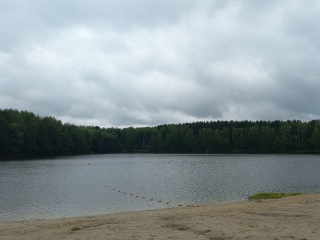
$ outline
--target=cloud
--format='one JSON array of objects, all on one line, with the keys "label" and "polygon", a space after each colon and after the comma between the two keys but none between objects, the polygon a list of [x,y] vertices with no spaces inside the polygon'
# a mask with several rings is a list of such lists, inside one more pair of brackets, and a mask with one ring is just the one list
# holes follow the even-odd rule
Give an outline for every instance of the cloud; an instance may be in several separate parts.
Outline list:
[{"label": "cloud", "polygon": [[319,54],[319,24],[316,17],[320,12],[320,4],[315,1],[271,1],[260,3],[253,1],[151,1],[93,1],[89,4],[76,1],[32,1],[27,3],[17,0],[0,3],[0,32],[2,37],[0,41],[0,108],[14,108],[31,111],[43,116],[50,115],[68,122],[84,125],[117,126],[143,126],[204,120],[255,120],[296,119],[309,120],[320,116],[317,106],[320,97],[317,92],[320,82],[318,78]]}]

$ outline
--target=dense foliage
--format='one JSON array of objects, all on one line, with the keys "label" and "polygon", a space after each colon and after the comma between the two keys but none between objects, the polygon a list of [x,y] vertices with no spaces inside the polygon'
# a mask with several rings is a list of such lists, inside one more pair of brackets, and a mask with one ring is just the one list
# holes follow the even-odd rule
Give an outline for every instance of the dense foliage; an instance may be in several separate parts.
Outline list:
[{"label": "dense foliage", "polygon": [[116,128],[101,128],[97,126],[78,126],[60,121],[52,117],[40,117],[30,112],[8,109],[0,110],[0,158],[8,157],[31,156],[63,155],[97,153],[138,152],[207,152],[212,153],[235,152],[251,153],[258,152],[265,153],[269,152],[286,153],[290,152],[315,153],[320,153],[320,120],[313,120],[309,122],[294,121],[221,121],[199,122],[180,124],[159,125],[155,127],[129,128],[120,129]]}]

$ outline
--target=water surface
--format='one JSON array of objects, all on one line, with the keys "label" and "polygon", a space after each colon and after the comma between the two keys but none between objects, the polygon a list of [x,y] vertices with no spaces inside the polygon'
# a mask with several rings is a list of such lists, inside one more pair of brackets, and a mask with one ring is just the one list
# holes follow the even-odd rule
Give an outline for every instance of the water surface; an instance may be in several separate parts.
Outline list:
[{"label": "water surface", "polygon": [[267,191],[278,192],[292,192],[311,193],[320,191],[320,156],[315,155],[179,155],[166,154],[162,155],[152,154],[104,154],[53,158],[55,159],[35,160],[5,161],[0,162],[0,221],[9,221],[33,219],[49,219],[69,217],[95,215],[129,211],[133,211],[171,207],[175,207],[179,205],[202,205],[231,202],[242,200],[255,193]]}]

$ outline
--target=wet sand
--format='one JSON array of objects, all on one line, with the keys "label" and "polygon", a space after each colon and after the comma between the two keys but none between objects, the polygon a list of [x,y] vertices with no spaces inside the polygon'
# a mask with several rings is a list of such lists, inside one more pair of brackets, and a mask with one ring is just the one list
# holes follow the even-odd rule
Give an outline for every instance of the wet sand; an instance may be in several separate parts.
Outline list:
[{"label": "wet sand", "polygon": [[305,195],[288,197],[276,200],[248,201],[229,204],[213,205],[199,208],[195,207],[185,207],[157,210],[113,214],[101,216],[70,218],[51,220],[39,220],[15,222],[0,222],[0,240],[18,239],[114,239],[140,239],[144,240],[169,239],[182,239],[186,240],[205,239],[213,240],[236,239],[247,239],[262,240],[299,239],[320,240],[320,194]]}]

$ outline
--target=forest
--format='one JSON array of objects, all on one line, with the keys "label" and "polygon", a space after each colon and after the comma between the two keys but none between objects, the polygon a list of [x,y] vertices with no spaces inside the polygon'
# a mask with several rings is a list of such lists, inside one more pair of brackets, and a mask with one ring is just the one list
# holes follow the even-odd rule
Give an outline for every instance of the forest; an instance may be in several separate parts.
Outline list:
[{"label": "forest", "polygon": [[0,159],[26,157],[71,155],[88,154],[117,153],[147,152],[154,153],[320,153],[320,120],[313,120],[305,123],[299,120],[277,121],[212,121],[175,124],[165,124],[153,127],[125,128],[102,128],[98,126],[77,126],[73,124],[63,123],[51,116],[41,117],[31,112],[11,109],[0,109]]}]

